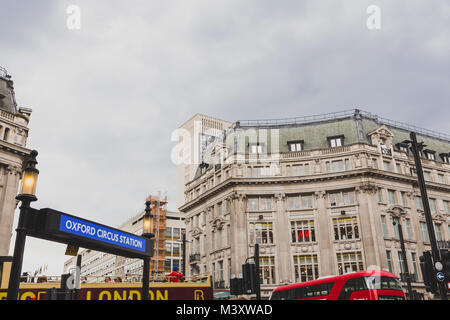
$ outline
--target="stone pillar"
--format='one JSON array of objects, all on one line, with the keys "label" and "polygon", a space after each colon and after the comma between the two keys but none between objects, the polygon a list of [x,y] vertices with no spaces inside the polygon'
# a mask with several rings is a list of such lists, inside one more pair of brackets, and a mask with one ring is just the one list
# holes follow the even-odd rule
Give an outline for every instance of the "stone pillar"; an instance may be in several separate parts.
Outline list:
[{"label": "stone pillar", "polygon": [[316,191],[315,194],[316,210],[315,214],[316,218],[316,237],[318,241],[319,247],[319,272],[320,276],[335,275],[335,269],[334,262],[335,252],[332,243],[332,235],[330,232],[332,229],[330,225],[330,218],[329,213],[326,207],[326,191]]},{"label": "stone pillar", "polygon": [[285,203],[286,198],[285,194],[276,194],[275,196],[277,207],[274,222],[274,230],[276,233],[276,264],[278,267],[278,282],[285,283],[292,282],[291,276],[292,272],[291,271],[293,260],[292,260],[290,244],[290,229],[289,220],[286,212]]},{"label": "stone pillar", "polygon": [[17,206],[18,202],[15,198],[18,191],[18,183],[21,177],[21,171],[19,167],[9,165],[1,171],[3,171],[4,190],[2,190],[0,213],[0,256],[5,256],[9,254],[10,243],[13,230],[14,212]]},{"label": "stone pillar", "polygon": [[247,222],[246,213],[246,206],[247,200],[245,194],[239,194],[237,193],[233,195],[232,200],[230,219],[231,235],[231,253],[232,273],[238,277],[242,274],[242,265],[248,257],[248,250],[249,246],[248,241]]},{"label": "stone pillar", "polygon": [[[381,218],[373,212],[377,209],[373,204],[377,188],[371,184],[367,184],[355,189],[359,206],[360,237],[362,241],[362,245],[364,250],[365,264],[366,269],[371,266],[380,266],[381,262],[379,253],[380,247],[384,248],[384,241],[382,237],[381,226]],[[379,218],[375,219],[375,215]],[[378,237],[379,234],[381,238]]]}]

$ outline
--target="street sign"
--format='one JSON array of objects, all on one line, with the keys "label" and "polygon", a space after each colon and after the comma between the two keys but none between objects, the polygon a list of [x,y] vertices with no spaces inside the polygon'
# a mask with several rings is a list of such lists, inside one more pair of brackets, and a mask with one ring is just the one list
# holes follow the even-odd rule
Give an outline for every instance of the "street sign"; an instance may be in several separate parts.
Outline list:
[{"label": "street sign", "polygon": [[[31,208],[27,211],[26,222],[26,229],[29,236],[62,243],[75,247],[79,247],[132,258],[147,258],[152,256],[153,247],[151,240],[143,237],[114,228],[48,208],[38,210]],[[76,251],[68,249],[67,253],[73,253]]]},{"label": "street sign", "polygon": [[73,256],[77,256],[79,248],[78,246],[73,246],[75,245],[68,244],[67,248],[66,249],[65,255]]},{"label": "street sign", "polygon": [[445,278],[444,274],[442,272],[438,272],[436,276],[438,281],[443,282]]}]

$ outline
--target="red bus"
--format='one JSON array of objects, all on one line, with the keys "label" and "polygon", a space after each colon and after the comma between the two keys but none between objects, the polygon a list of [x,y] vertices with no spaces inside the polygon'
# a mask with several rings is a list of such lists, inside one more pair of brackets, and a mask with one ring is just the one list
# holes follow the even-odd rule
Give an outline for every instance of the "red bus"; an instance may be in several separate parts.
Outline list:
[{"label": "red bus", "polygon": [[339,276],[328,277],[306,282],[289,285],[281,286],[277,288],[271,293],[270,300],[405,300],[405,295],[402,289],[399,278],[393,274],[385,271],[376,270],[352,273]]}]

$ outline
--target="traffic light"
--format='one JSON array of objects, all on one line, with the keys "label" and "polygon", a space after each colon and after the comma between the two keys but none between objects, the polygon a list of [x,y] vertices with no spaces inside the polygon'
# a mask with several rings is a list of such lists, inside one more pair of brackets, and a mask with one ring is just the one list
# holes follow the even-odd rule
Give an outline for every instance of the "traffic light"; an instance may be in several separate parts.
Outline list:
[{"label": "traffic light", "polygon": [[243,279],[244,278],[231,278],[230,281],[230,294],[232,295],[236,295],[236,296],[244,294]]},{"label": "traffic light", "polygon": [[450,282],[450,251],[447,249],[442,249],[440,250],[443,268],[442,272],[444,273],[445,278],[445,282],[448,283]]},{"label": "traffic light", "polygon": [[431,254],[432,253],[428,251],[424,251],[422,257],[421,255],[419,259],[420,261],[420,266],[422,273],[424,281],[424,284],[427,292],[431,292],[435,294],[438,294],[438,289],[437,280],[434,271],[433,264],[433,260]]},{"label": "traffic light", "polygon": [[257,282],[256,275],[256,267],[254,263],[246,263],[242,265],[242,266],[244,294],[251,294],[256,293],[256,280]]}]

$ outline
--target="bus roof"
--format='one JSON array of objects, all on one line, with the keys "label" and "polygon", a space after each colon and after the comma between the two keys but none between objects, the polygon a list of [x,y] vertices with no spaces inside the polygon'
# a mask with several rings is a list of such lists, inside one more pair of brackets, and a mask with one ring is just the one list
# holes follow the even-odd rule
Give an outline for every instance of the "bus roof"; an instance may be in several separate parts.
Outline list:
[{"label": "bus roof", "polygon": [[382,270],[367,270],[369,271],[364,271],[345,274],[344,275],[336,276],[323,277],[319,279],[310,281],[292,284],[282,286],[278,287],[273,290],[274,292],[294,288],[309,286],[326,283],[334,282],[339,279],[345,280],[354,278],[374,276],[374,275],[382,277],[390,277],[399,278],[395,274]]}]

